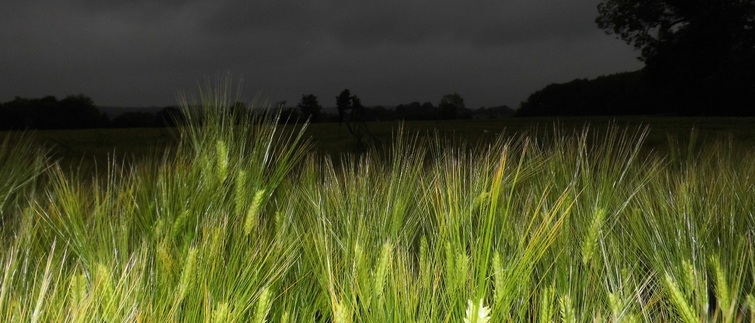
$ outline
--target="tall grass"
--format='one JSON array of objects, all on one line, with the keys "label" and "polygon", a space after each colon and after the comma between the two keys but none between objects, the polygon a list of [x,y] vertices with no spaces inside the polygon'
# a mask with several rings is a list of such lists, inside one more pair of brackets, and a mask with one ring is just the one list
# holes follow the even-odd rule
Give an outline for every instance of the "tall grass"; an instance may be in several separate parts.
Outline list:
[{"label": "tall grass", "polygon": [[182,144],[174,151],[132,164],[112,163],[89,175],[63,169],[28,146],[3,143],[1,192],[4,248],[0,252],[0,321],[57,321],[348,322],[488,322],[517,321],[561,322],[606,321],[728,322],[751,321],[755,315],[753,238],[755,225],[755,154],[724,141],[691,141],[685,150],[670,140],[668,152],[647,153],[641,149],[648,129],[585,130],[545,137],[522,133],[482,144],[419,139],[412,134],[399,133],[388,150],[360,155],[326,156],[312,154],[301,130],[283,133],[276,125],[279,117],[267,110],[239,109],[235,88],[227,81],[205,84],[198,95],[179,97],[187,121],[179,129]]}]

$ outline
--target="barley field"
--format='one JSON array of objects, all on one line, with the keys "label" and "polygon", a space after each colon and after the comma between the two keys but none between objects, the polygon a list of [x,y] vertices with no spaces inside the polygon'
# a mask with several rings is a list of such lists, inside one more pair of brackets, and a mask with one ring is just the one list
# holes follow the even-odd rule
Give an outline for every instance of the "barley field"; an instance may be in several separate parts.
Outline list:
[{"label": "barley field", "polygon": [[127,163],[117,158],[97,162],[95,170],[63,166],[52,150],[33,144],[35,134],[8,134],[3,137],[0,166],[0,322],[517,322],[755,322],[755,162],[755,149],[731,135],[701,141],[693,134],[680,140],[671,139],[647,145],[652,129],[642,125],[619,124],[595,129],[587,125],[564,129],[553,126],[547,136],[535,130],[490,134],[489,140],[471,141],[407,130],[395,131],[379,151],[357,154],[321,154],[307,134],[307,126],[281,127],[269,111],[230,112],[223,109],[236,101],[229,83],[205,85],[198,95],[181,97],[187,122],[174,131],[172,149],[154,149]]}]

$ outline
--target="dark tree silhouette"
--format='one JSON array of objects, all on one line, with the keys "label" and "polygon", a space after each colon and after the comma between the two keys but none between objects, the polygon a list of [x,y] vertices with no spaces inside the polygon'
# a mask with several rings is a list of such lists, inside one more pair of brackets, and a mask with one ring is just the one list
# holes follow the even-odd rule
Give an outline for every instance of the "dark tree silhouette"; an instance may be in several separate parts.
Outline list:
[{"label": "dark tree silhouette", "polygon": [[316,96],[312,94],[307,95],[302,95],[301,101],[297,105],[301,112],[301,115],[308,119],[312,122],[316,122],[320,121],[322,107],[321,107]]},{"label": "dark tree silhouette", "polygon": [[102,126],[104,120],[98,109],[90,98],[83,95],[73,95],[59,101],[53,96],[49,96],[38,99],[30,99],[17,97],[12,101],[4,103],[0,111],[0,129],[59,129],[90,128]]},{"label": "dark tree silhouette", "polygon": [[349,90],[345,88],[336,98],[336,102],[338,113],[339,124],[341,124],[345,121],[347,112],[351,107],[351,95]]},{"label": "dark tree silhouette", "polygon": [[516,116],[538,116],[547,115],[570,116],[611,115],[645,114],[652,113],[641,100],[642,96],[638,94],[638,84],[642,72],[628,72],[599,77],[591,80],[583,79],[576,79],[570,82],[561,84],[551,84],[540,90],[533,93],[520,105],[520,109],[516,112]]},{"label": "dark tree silhouette", "polygon": [[604,0],[598,7],[599,15],[596,20],[599,27],[641,50],[641,58],[646,64],[643,75],[644,96],[652,97],[658,109],[671,109],[675,112],[690,114],[728,113],[733,114],[751,113],[755,102],[755,72],[755,16],[755,0]]},{"label": "dark tree silhouette", "polygon": [[349,90],[345,88],[336,99],[339,116],[339,126],[345,124],[348,130],[355,140],[357,150],[363,150],[367,147],[368,141],[374,145],[378,145],[379,141],[375,135],[370,131],[366,124],[364,119],[365,115],[365,109],[360,100],[356,95],[352,96]]},{"label": "dark tree silhouette", "polygon": [[68,96],[60,101],[58,110],[52,114],[59,116],[57,128],[92,128],[97,126],[100,120],[100,113],[92,99],[82,94]]},{"label": "dark tree silhouette", "polygon": [[441,116],[444,119],[456,119],[461,112],[466,109],[463,98],[457,93],[447,94],[442,97],[438,106],[440,110]]},{"label": "dark tree silhouette", "polygon": [[420,103],[416,101],[406,104],[401,104],[395,107],[395,113],[397,119],[404,120],[436,120],[440,118],[440,114],[439,109],[434,106],[431,102]]}]

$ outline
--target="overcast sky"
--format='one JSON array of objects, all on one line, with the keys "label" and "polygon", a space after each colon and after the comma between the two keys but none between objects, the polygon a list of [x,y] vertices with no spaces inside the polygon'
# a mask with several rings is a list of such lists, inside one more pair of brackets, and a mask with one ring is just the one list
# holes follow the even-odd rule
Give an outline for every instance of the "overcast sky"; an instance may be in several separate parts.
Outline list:
[{"label": "overcast sky", "polygon": [[642,67],[633,48],[598,29],[595,23],[597,0],[224,0],[216,1],[168,0],[3,0],[0,4],[0,102],[10,101],[16,96],[35,98],[53,94],[60,99],[71,94],[85,94],[102,106],[161,106],[175,104],[177,91],[195,91],[198,80],[229,73],[243,80],[243,96],[250,99],[258,96],[271,102],[287,100],[288,105],[295,105],[303,94],[316,94],[323,106],[334,106],[336,96],[347,87],[367,105],[392,105],[414,101],[438,103],[443,94],[458,92],[470,108],[507,104],[514,108],[531,93],[549,84],[637,69]]}]

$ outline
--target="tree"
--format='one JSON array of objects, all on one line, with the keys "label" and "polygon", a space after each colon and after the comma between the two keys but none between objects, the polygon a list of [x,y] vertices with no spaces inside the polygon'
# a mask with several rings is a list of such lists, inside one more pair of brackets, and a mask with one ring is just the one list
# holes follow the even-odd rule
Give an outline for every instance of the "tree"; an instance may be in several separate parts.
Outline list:
[{"label": "tree", "polygon": [[82,94],[78,95],[72,95],[68,96],[59,102],[59,108],[53,115],[59,115],[58,121],[61,124],[57,127],[66,128],[90,128],[98,126],[101,119],[100,114],[92,99]]},{"label": "tree", "polygon": [[444,119],[456,119],[459,114],[462,110],[466,109],[463,98],[457,93],[447,94],[442,97],[440,102],[438,106],[440,110],[441,116]]},{"label": "tree", "polygon": [[351,107],[351,100],[352,98],[349,89],[344,89],[336,98],[336,103],[338,111],[339,119],[339,124],[343,123],[346,119],[346,113]]},{"label": "tree", "polygon": [[595,19],[598,26],[609,34],[613,34],[641,51],[640,59],[646,63],[643,82],[648,95],[655,98],[658,105],[676,107],[681,112],[699,114],[711,110],[711,105],[720,105],[735,111],[749,107],[755,102],[752,89],[755,84],[754,72],[742,73],[743,69],[752,71],[755,66],[755,0],[604,0],[598,6],[599,16]]},{"label": "tree", "polygon": [[104,125],[102,116],[92,100],[82,94],[69,96],[59,102],[54,96],[48,96],[38,99],[30,99],[17,97],[12,101],[3,104],[2,114],[4,118],[0,122],[0,128],[7,129],[61,129],[92,128]]},{"label": "tree", "polygon": [[348,130],[352,135],[356,142],[356,146],[358,150],[362,150],[366,149],[365,136],[375,145],[379,144],[377,137],[368,129],[364,121],[365,113],[365,109],[360,100],[356,95],[351,95],[349,90],[345,88],[336,98],[336,102],[339,115],[339,126],[344,123]]},{"label": "tree", "polygon": [[636,71],[608,75],[589,80],[585,79],[577,79],[563,84],[551,84],[533,93],[520,105],[520,109],[516,112],[516,116],[578,116],[601,115],[623,115],[647,113],[652,112],[644,110],[644,104],[638,101],[642,96],[637,94],[636,87],[642,72]]},{"label": "tree", "polygon": [[297,105],[301,112],[302,116],[309,118],[311,122],[315,122],[319,121],[322,108],[320,105],[316,96],[312,94],[307,95],[302,95],[301,101]]}]

